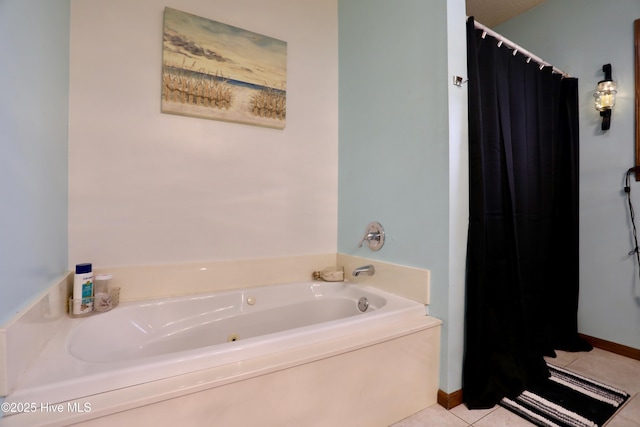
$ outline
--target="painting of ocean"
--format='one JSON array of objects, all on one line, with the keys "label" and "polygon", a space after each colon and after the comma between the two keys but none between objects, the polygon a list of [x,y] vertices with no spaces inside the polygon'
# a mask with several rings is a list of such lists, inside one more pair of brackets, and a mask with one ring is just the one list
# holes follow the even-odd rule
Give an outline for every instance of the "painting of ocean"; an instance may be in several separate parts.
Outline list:
[{"label": "painting of ocean", "polygon": [[286,94],[287,46],[286,42],[167,7],[164,12],[162,83],[162,112],[201,118],[227,121],[283,129],[286,122]]}]

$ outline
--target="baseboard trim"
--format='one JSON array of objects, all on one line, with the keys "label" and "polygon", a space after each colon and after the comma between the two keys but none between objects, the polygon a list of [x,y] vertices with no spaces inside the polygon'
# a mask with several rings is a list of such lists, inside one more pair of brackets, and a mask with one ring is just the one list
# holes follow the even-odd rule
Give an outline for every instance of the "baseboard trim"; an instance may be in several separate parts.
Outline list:
[{"label": "baseboard trim", "polygon": [[594,347],[637,360],[640,360],[640,349],[637,349],[613,342],[594,337],[587,335],[578,333],[578,335]]},{"label": "baseboard trim", "polygon": [[439,388],[437,396],[437,403],[444,407],[445,409],[449,410],[463,403],[463,390],[458,390],[450,393],[445,392]]}]

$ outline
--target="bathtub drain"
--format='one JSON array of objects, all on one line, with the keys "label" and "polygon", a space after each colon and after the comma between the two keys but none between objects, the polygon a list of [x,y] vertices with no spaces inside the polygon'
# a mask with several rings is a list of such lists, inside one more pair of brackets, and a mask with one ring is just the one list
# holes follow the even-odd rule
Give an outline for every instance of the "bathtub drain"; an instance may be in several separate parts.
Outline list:
[{"label": "bathtub drain", "polygon": [[368,299],[365,297],[361,297],[358,302],[358,309],[362,312],[364,312],[368,309],[369,305]]},{"label": "bathtub drain", "polygon": [[240,339],[240,337],[239,335],[234,333],[235,334],[230,334],[227,338],[227,342],[232,342],[236,341]]}]

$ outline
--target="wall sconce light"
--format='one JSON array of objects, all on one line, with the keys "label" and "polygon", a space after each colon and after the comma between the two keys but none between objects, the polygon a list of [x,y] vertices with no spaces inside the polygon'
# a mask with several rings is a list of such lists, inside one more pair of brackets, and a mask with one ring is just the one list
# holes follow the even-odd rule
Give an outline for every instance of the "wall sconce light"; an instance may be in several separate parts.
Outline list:
[{"label": "wall sconce light", "polygon": [[615,98],[617,91],[616,82],[613,81],[611,77],[611,64],[606,64],[601,68],[605,74],[605,79],[598,82],[597,89],[593,96],[595,99],[595,106],[596,110],[600,111],[600,115],[603,119],[601,129],[604,131],[610,128],[611,111],[615,104]]}]

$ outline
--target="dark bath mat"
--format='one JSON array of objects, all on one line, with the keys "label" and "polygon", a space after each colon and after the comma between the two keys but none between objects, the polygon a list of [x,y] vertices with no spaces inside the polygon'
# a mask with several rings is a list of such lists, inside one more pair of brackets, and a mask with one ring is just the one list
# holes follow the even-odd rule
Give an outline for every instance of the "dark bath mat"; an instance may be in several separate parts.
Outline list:
[{"label": "dark bath mat", "polygon": [[543,427],[601,427],[628,400],[629,394],[625,392],[554,365],[548,364],[551,375],[545,382],[532,386],[514,399],[504,398],[499,404],[505,408],[536,425]]}]

